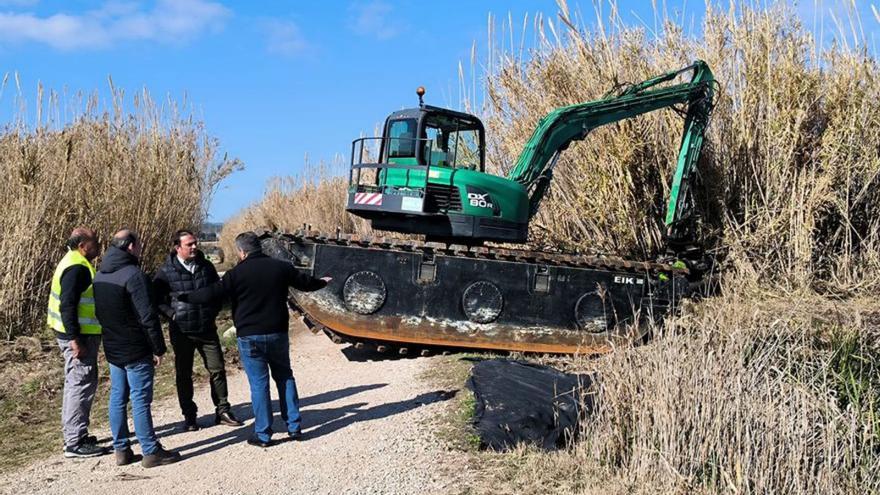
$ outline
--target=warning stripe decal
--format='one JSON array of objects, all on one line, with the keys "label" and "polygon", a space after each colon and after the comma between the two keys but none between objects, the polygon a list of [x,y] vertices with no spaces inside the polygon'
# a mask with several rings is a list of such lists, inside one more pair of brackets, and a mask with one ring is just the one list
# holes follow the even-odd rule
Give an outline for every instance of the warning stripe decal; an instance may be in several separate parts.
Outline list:
[{"label": "warning stripe decal", "polygon": [[375,206],[381,206],[382,204],[383,195],[380,193],[356,193],[354,197],[354,204],[361,204]]}]

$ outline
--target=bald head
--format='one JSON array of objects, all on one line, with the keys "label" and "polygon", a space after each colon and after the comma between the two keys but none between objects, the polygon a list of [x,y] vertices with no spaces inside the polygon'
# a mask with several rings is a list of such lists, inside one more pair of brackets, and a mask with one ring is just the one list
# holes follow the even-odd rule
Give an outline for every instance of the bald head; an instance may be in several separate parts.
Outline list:
[{"label": "bald head", "polygon": [[99,249],[96,232],[92,229],[85,227],[76,227],[71,233],[67,242],[67,247],[72,250],[77,250],[85,257],[89,260],[94,259],[99,253]]},{"label": "bald head", "polygon": [[111,242],[111,245],[129,253],[137,257],[139,257],[141,253],[141,244],[135,232],[129,229],[121,229],[115,233]]},{"label": "bald head", "polygon": [[96,232],[92,229],[85,227],[80,226],[73,229],[70,236],[72,238],[96,238]]}]

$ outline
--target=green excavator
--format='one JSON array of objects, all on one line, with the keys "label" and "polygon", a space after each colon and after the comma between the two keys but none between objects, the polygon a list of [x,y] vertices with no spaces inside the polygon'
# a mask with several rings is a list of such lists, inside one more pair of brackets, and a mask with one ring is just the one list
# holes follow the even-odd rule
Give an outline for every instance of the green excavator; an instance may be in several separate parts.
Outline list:
[{"label": "green excavator", "polygon": [[[693,204],[690,191],[712,108],[715,82],[710,68],[700,60],[691,65],[627,87],[602,99],[558,108],[543,117],[506,178],[485,172],[486,137],[482,122],[473,115],[423,104],[424,88],[418,88],[419,107],[393,112],[386,120],[382,137],[356,139],[352,144],[347,211],[370,220],[374,230],[424,235],[423,239],[312,232],[305,229],[292,233],[265,234],[264,247],[271,254],[291,260],[303,271],[333,278],[333,282],[321,291],[296,294],[296,302],[310,326],[335,340],[405,353],[434,346],[553,353],[596,353],[641,337],[646,322],[658,320],[675,308],[703,275],[695,268],[702,255],[694,239]],[[555,164],[562,152],[600,126],[669,107],[684,115],[683,131],[665,219],[668,253],[663,262],[493,247],[490,243],[526,243],[529,221],[536,213],[551,184]],[[673,84],[682,74],[690,74],[690,81]]]}]

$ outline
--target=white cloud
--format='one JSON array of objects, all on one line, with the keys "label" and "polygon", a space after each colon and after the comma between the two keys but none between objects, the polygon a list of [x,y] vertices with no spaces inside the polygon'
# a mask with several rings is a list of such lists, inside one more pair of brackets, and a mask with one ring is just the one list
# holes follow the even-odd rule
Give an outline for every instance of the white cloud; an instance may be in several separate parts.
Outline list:
[{"label": "white cloud", "polygon": [[291,21],[269,20],[264,23],[268,43],[267,48],[269,52],[286,56],[295,56],[303,54],[309,47],[309,46],[301,30],[297,24]]},{"label": "white cloud", "polygon": [[356,34],[374,37],[380,40],[386,40],[395,37],[403,30],[404,26],[398,21],[392,18],[393,10],[392,6],[380,0],[375,0],[367,3],[357,3],[350,6],[349,10],[351,14],[350,21],[350,27]]},{"label": "white cloud", "polygon": [[151,10],[142,10],[137,3],[109,2],[98,9],[75,15],[61,13],[43,17],[30,13],[0,12],[0,43],[41,43],[60,50],[72,50],[88,48],[106,48],[117,42],[130,41],[151,41],[165,43],[177,43],[189,40],[207,31],[218,31],[232,13],[219,3],[205,0],[158,0]]}]

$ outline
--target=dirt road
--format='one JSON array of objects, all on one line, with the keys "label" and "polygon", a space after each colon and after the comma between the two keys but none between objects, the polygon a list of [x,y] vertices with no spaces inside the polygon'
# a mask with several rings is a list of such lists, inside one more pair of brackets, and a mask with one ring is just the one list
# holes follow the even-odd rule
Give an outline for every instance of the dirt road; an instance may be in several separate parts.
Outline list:
[{"label": "dirt road", "polygon": [[[432,363],[432,358],[369,361],[364,354],[349,348],[352,361],[324,336],[313,336],[297,325],[292,340],[292,361],[303,408],[304,442],[284,442],[264,450],[245,444],[251,432],[252,419],[247,382],[243,372],[233,372],[229,378],[230,397],[236,415],[247,422],[243,428],[212,426],[190,433],[180,432],[181,418],[174,396],[153,405],[154,422],[164,447],[180,451],[185,458],[178,464],[146,470],[138,465],[115,467],[113,455],[83,460],[64,459],[60,453],[17,472],[0,474],[0,493],[83,493],[96,494],[149,493],[159,495],[182,493],[216,494],[267,493],[443,493],[457,490],[448,468],[456,464],[456,454],[443,448],[432,434],[431,420],[448,406],[449,394],[419,377]],[[203,425],[212,424],[213,410],[207,389],[201,388],[196,395]],[[276,412],[274,430],[282,433],[286,430]],[[94,432],[101,438],[110,436],[106,428]]]}]

